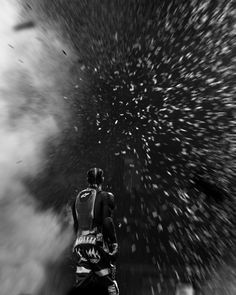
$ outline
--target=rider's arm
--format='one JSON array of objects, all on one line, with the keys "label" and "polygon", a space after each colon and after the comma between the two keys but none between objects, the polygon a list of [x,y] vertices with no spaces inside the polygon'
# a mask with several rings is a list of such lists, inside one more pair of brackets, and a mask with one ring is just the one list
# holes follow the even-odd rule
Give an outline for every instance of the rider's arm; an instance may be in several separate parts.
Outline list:
[{"label": "rider's arm", "polygon": [[114,195],[110,193],[106,193],[104,196],[103,201],[103,233],[105,240],[107,240],[108,243],[111,244],[117,243],[117,239],[116,232],[113,220],[113,213],[115,208]]},{"label": "rider's arm", "polygon": [[74,224],[73,223],[75,235],[77,233],[78,229],[78,222],[76,212],[75,206],[76,200],[75,200],[72,205],[72,213]]}]

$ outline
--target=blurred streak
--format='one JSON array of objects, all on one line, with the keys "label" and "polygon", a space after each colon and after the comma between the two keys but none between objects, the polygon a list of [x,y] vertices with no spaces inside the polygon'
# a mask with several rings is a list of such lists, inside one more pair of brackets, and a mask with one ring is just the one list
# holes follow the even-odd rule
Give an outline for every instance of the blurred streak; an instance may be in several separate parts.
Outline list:
[{"label": "blurred streak", "polygon": [[16,31],[24,30],[27,29],[31,29],[35,27],[36,25],[33,21],[29,21],[27,22],[21,23],[17,25],[16,25],[12,28]]}]

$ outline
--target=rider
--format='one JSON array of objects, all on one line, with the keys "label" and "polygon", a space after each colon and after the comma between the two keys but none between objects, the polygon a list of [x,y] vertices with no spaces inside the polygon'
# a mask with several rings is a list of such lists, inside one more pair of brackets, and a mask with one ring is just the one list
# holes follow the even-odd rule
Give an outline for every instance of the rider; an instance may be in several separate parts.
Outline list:
[{"label": "rider", "polygon": [[92,277],[96,277],[101,284],[105,286],[108,294],[111,295],[118,295],[119,293],[117,283],[114,277],[114,272],[115,268],[114,264],[118,251],[118,246],[115,228],[113,221],[114,201],[114,194],[102,190],[102,185],[104,178],[102,169],[98,168],[91,168],[87,174],[87,179],[89,186],[78,194],[73,205],[72,210],[74,222],[74,228],[76,235],[76,239],[73,250],[76,256],[76,282],[77,288],[82,289],[89,285],[89,281],[93,281]]}]

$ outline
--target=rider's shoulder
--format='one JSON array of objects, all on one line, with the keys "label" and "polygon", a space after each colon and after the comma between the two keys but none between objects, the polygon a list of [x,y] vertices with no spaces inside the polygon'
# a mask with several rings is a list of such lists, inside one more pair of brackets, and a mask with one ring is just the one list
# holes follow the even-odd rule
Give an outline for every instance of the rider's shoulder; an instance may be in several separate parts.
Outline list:
[{"label": "rider's shoulder", "polygon": [[84,193],[89,191],[89,188],[84,188],[86,189],[83,189],[79,191],[77,196],[78,196]]},{"label": "rider's shoulder", "polygon": [[109,201],[112,201],[113,203],[115,196],[114,198],[114,194],[110,192],[106,191],[102,191],[102,194],[103,198]]},{"label": "rider's shoulder", "polygon": [[108,206],[112,206],[113,208],[115,200],[115,195],[114,197],[113,193],[109,192],[105,192],[103,199],[108,203],[106,204],[111,204]]},{"label": "rider's shoulder", "polygon": [[114,198],[114,194],[108,191],[105,192],[108,198]]},{"label": "rider's shoulder", "polygon": [[109,198],[115,199],[114,198],[114,194],[110,192],[107,192]]},{"label": "rider's shoulder", "polygon": [[78,192],[77,197],[78,197],[86,193],[88,193],[92,191],[94,189],[92,189],[88,187],[88,188],[83,189]]}]

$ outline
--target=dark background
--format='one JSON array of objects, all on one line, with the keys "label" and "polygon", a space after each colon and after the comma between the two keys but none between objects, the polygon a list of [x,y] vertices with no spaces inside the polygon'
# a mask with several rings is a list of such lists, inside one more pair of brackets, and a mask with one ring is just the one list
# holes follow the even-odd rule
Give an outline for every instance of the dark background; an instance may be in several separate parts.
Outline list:
[{"label": "dark background", "polygon": [[[70,204],[78,191],[86,186],[86,171],[94,166],[104,169],[106,179],[105,187],[115,193],[117,206],[116,216],[120,250],[118,265],[118,279],[122,294],[171,294],[178,282],[191,282],[196,288],[212,286],[212,290],[206,294],[226,294],[226,287],[219,288],[219,283],[212,280],[226,265],[233,266],[235,245],[235,64],[235,4],[230,1],[143,1],[139,0],[119,1],[49,1],[44,0],[37,8],[43,19],[60,24],[61,31],[76,50],[78,58],[71,70],[72,89],[67,93],[70,118],[63,128],[60,145],[48,144],[48,163],[39,178],[29,180],[30,188],[44,209],[49,207],[58,212]],[[223,286],[233,278],[221,276]]]}]

